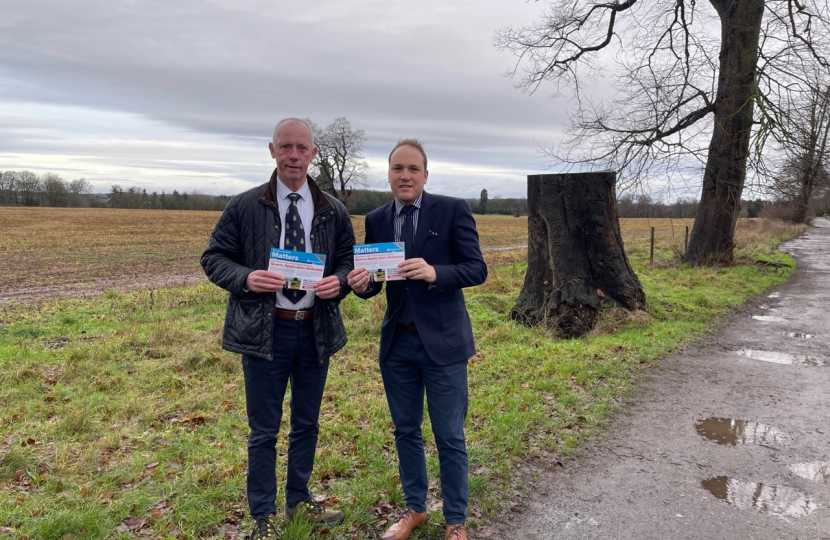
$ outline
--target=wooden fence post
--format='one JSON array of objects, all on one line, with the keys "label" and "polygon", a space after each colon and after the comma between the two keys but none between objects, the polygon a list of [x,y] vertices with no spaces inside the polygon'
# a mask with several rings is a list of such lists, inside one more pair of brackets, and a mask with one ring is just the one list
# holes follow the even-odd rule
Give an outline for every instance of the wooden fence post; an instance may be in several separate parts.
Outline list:
[{"label": "wooden fence post", "polygon": [[688,224],[685,228],[684,250],[684,256],[685,258],[685,254],[688,249],[689,229],[689,228]]},{"label": "wooden fence post", "polygon": [[654,260],[654,254],[655,232],[655,227],[651,227],[650,251],[650,261],[653,266]]}]

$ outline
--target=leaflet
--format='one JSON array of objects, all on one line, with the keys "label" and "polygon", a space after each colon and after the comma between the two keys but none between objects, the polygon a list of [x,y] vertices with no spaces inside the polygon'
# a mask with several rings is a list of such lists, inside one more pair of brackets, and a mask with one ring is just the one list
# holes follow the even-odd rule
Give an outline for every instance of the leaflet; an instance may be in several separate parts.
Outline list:
[{"label": "leaflet", "polygon": [[326,255],[320,254],[271,248],[268,270],[280,273],[286,278],[285,288],[296,290],[312,290],[317,281],[323,278]]},{"label": "leaflet", "polygon": [[406,279],[398,272],[398,264],[404,262],[405,258],[404,242],[390,242],[384,243],[353,245],[354,261],[355,267],[365,267],[370,277],[370,281],[392,281]]}]

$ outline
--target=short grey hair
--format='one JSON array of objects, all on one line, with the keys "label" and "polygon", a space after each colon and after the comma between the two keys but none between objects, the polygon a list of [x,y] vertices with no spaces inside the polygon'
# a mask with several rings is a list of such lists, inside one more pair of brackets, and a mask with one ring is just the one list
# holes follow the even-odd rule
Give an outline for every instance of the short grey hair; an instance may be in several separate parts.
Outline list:
[{"label": "short grey hair", "polygon": [[299,122],[307,127],[311,136],[312,141],[312,145],[316,146],[316,142],[315,144],[313,129],[306,120],[299,118],[289,117],[281,120],[277,123],[274,129],[272,137],[272,142],[275,143],[276,139],[277,132],[282,125],[286,123],[293,122]]}]

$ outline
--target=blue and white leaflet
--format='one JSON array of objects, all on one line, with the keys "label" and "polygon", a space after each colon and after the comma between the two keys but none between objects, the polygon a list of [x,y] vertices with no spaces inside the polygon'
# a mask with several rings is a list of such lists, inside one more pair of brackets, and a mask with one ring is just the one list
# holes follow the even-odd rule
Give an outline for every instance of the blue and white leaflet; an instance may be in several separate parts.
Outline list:
[{"label": "blue and white leaflet", "polygon": [[312,290],[317,281],[323,278],[326,255],[320,254],[271,248],[268,270],[282,274],[286,280],[285,289],[306,290]]},{"label": "blue and white leaflet", "polygon": [[360,244],[353,246],[355,268],[365,267],[368,273],[371,281],[383,281],[404,280],[405,278],[399,273],[398,264],[404,262],[405,258],[404,242],[386,242],[388,243]]}]

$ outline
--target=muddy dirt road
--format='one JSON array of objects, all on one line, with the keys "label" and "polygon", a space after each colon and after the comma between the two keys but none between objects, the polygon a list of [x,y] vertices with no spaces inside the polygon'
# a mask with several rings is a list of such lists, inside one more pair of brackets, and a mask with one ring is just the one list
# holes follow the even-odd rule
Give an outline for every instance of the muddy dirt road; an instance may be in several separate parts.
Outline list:
[{"label": "muddy dirt road", "polygon": [[583,457],[549,473],[544,473],[535,497],[511,523],[479,531],[473,538],[540,539],[830,539],[830,220],[817,219],[810,231],[781,247],[798,261],[798,269],[786,284],[739,310],[705,345],[664,360],[624,413],[617,417],[607,433],[587,449]]}]

